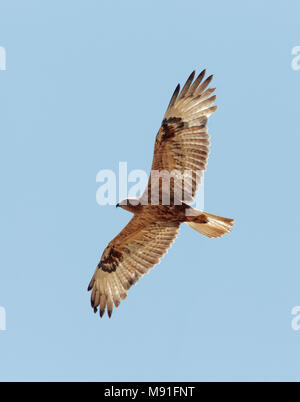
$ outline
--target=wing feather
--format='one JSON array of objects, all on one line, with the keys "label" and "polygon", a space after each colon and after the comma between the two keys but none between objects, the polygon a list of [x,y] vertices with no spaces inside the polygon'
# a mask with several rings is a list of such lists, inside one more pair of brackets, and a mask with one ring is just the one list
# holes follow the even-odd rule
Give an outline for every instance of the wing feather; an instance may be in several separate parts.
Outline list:
[{"label": "wing feather", "polygon": [[104,315],[105,309],[110,317],[113,310],[113,305],[118,307],[122,299],[126,298],[128,289],[136,283],[139,278],[148,273],[149,269],[153,267],[160,262],[161,257],[165,254],[177,235],[179,227],[179,223],[164,221],[160,221],[156,222],[143,219],[142,215],[135,215],[123,230],[109,243],[102,256],[88,289],[92,290],[91,297],[91,304],[95,312],[100,308],[100,317]]},{"label": "wing feather", "polygon": [[193,71],[188,78],[183,88],[182,89],[178,99],[181,99],[185,97],[185,96],[188,92],[190,88],[192,82],[193,82],[195,74],[195,71]]},{"label": "wing feather", "polygon": [[[216,96],[211,94],[215,91],[215,88],[207,88],[212,80],[213,76],[211,75],[203,81],[206,72],[204,69],[194,81],[195,74],[194,70],[187,80],[181,92],[179,84],[176,88],[167,109],[160,129],[156,137],[152,167],[150,172],[157,171],[155,172],[167,171],[174,174],[174,177],[185,177],[180,182],[180,193],[175,189],[174,184],[170,184],[171,199],[171,203],[180,194],[181,201],[188,202],[192,202],[198,187],[201,181],[202,173],[206,168],[209,152],[209,147],[210,143],[206,125],[209,116],[216,111],[217,106],[212,106],[216,100]],[[151,191],[152,180],[150,175],[148,185],[142,197],[146,197],[146,200],[157,199],[158,197],[153,195]],[[159,182],[159,201],[162,200],[162,186]]]}]

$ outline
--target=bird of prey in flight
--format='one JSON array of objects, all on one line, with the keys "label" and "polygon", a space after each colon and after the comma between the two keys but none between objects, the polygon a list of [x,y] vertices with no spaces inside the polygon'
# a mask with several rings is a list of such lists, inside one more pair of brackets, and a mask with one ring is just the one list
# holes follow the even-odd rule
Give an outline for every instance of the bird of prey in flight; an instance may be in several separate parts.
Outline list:
[{"label": "bird of prey in flight", "polygon": [[[213,77],[212,75],[204,80],[205,69],[195,78],[195,71],[190,75],[181,91],[179,83],[172,96],[156,138],[155,143],[153,161],[148,186],[139,198],[122,200],[117,206],[133,213],[133,217],[123,229],[106,247],[87,290],[92,290],[91,297],[91,303],[95,313],[99,310],[102,318],[106,309],[110,318],[115,304],[117,308],[121,300],[126,298],[129,288],[137,282],[139,278],[145,274],[158,263],[176,238],[180,225],[184,223],[204,235],[212,238],[219,237],[229,232],[234,220],[195,210],[191,205],[199,184],[199,174],[205,170],[209,152],[209,137],[206,126],[209,116],[216,111],[217,106],[212,106],[217,96],[212,95],[215,89],[207,89]],[[168,198],[163,176],[166,172],[173,175],[169,176]]]}]

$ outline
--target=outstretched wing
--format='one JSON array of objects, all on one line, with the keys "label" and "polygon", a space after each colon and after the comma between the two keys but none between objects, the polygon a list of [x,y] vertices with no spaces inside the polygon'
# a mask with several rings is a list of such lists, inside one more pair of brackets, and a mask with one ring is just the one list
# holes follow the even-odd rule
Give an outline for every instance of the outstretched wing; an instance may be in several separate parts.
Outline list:
[{"label": "outstretched wing", "polygon": [[[216,96],[211,96],[215,89],[206,89],[214,76],[210,76],[202,83],[205,73],[204,69],[194,81],[195,70],[189,77],[181,92],[179,83],[171,99],[160,128],[156,138],[151,174],[148,185],[143,197],[147,197],[148,202],[156,198],[153,188],[151,194],[151,184],[153,184],[153,172],[157,172],[166,171],[170,173],[173,172],[173,179],[171,179],[171,199],[173,191],[174,196],[185,202],[192,202],[194,196],[201,181],[201,176],[206,167],[209,151],[209,137],[206,126],[209,116],[216,111],[217,106],[210,106],[215,102]],[[180,192],[176,191],[174,184],[177,178],[182,181],[178,188]]]},{"label": "outstretched wing", "polygon": [[126,298],[128,289],[136,283],[138,279],[149,271],[149,269],[159,263],[161,257],[165,254],[177,235],[179,227],[179,223],[169,222],[150,222],[145,220],[140,216],[134,216],[124,229],[109,243],[102,256],[95,273],[90,283],[88,290],[92,290],[91,299],[92,306],[96,313],[100,305],[100,316],[102,317],[106,308],[110,318],[114,305],[118,307],[121,300]]}]

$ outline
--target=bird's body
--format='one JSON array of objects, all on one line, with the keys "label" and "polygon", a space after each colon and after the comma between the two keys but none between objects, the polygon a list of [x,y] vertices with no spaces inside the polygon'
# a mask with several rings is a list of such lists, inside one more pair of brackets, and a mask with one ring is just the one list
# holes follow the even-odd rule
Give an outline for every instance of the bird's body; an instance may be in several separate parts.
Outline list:
[{"label": "bird's body", "polygon": [[[127,226],[107,245],[88,288],[92,290],[91,303],[95,313],[100,306],[100,316],[103,317],[106,307],[110,318],[114,306],[118,307],[121,300],[126,298],[128,289],[144,274],[157,264],[175,239],[181,224],[186,223],[195,230],[209,237],[218,237],[230,231],[233,220],[193,209],[188,203],[192,202],[207,162],[209,150],[209,138],[206,125],[209,116],[218,108],[210,105],[215,102],[215,96],[210,96],[214,89],[206,89],[212,79],[212,75],[201,83],[205,73],[204,69],[194,81],[195,71],[191,74],[181,92],[178,85],[171,99],[155,142],[154,155],[149,183],[141,197],[122,201],[118,206],[134,214]],[[166,177],[168,185],[166,189]]]}]

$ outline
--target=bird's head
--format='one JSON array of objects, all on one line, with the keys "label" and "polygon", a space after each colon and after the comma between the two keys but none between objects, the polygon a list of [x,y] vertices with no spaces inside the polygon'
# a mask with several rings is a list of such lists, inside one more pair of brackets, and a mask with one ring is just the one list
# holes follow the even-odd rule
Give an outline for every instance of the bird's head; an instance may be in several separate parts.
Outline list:
[{"label": "bird's head", "polygon": [[134,212],[141,206],[140,201],[138,198],[129,198],[125,199],[116,204],[117,209],[119,207],[131,212]]}]

